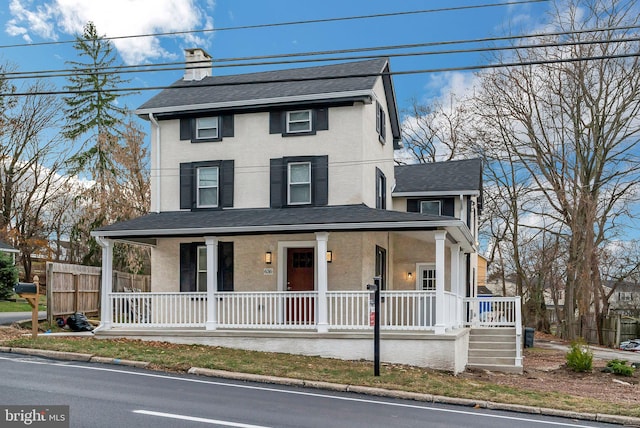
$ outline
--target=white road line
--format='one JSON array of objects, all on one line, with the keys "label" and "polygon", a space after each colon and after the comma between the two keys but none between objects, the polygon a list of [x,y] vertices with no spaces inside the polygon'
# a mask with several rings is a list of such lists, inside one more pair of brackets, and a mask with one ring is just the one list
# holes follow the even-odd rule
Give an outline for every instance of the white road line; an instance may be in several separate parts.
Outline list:
[{"label": "white road line", "polygon": [[226,421],[211,419],[181,415],[166,413],[143,410],[134,410],[133,413],[167,418],[189,421],[198,422],[216,425],[238,428],[269,428],[269,427]]},{"label": "white road line", "polygon": [[402,403],[398,403],[369,399],[328,395],[324,394],[300,391],[286,390],[274,388],[241,384],[235,384],[223,382],[188,378],[182,378],[173,376],[143,372],[136,372],[119,369],[91,366],[85,366],[68,363],[59,363],[44,361],[27,361],[14,359],[0,356],[1,359],[17,362],[65,367],[124,374],[144,377],[155,378],[185,382],[206,384],[236,388],[270,392],[330,399],[335,400],[357,402],[372,404],[384,405],[392,407],[410,408],[447,413],[451,413],[498,419],[502,419],[577,428],[593,428],[593,425],[584,425],[533,419],[522,417],[511,416],[461,410],[447,409],[427,406],[428,402],[423,405],[417,405]]}]

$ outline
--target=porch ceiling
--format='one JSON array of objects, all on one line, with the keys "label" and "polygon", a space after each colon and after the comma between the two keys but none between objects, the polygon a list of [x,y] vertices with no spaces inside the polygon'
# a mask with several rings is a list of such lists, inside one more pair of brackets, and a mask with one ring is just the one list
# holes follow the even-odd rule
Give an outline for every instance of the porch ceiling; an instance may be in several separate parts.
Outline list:
[{"label": "porch ceiling", "polygon": [[222,236],[249,234],[293,233],[324,231],[415,231],[446,230],[459,242],[464,246],[473,246],[473,239],[466,225],[457,218],[369,208],[365,205],[341,205],[343,206],[300,207],[276,209],[267,208],[163,212],[150,214],[127,221],[113,224],[93,231],[91,235],[120,240],[136,242],[150,242],[147,238],[203,236],[209,235]]}]

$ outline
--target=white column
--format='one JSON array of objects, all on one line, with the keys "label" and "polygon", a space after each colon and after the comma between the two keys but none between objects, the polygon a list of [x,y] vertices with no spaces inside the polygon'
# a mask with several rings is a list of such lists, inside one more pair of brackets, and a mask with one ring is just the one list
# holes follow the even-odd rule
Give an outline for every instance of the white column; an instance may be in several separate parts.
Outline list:
[{"label": "white column", "polygon": [[445,307],[444,303],[445,269],[445,247],[446,231],[435,231],[435,248],[436,252],[435,256],[436,262],[436,317],[435,334],[444,334],[446,329],[444,318],[444,313]]},{"label": "white column", "polygon": [[101,322],[99,329],[112,329],[112,319],[113,313],[111,305],[110,294],[113,289],[113,269],[112,265],[113,257],[113,241],[96,236],[96,240],[102,248],[101,290]]},{"label": "white column", "polygon": [[316,232],[317,252],[317,295],[317,312],[316,316],[317,330],[320,334],[328,331],[328,307],[327,303],[328,275],[327,270],[328,266],[326,258],[327,244],[329,233],[327,232]]},{"label": "white column", "polygon": [[206,330],[215,330],[217,327],[217,313],[216,296],[218,285],[217,281],[218,265],[218,237],[205,237],[207,264],[207,318],[205,326]]},{"label": "white column", "polygon": [[459,258],[460,252],[460,244],[455,244],[450,247],[451,255],[450,267],[451,269],[450,277],[451,281],[451,292],[455,295],[454,316],[454,326],[459,327],[462,322],[461,316],[462,312],[461,302],[464,293],[461,292],[462,286],[460,282],[459,268],[460,268]]}]

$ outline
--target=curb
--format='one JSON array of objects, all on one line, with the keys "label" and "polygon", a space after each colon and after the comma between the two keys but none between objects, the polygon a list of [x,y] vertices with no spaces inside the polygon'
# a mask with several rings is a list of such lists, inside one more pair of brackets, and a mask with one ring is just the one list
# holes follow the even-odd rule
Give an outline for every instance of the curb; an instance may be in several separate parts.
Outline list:
[{"label": "curb", "polygon": [[[521,405],[451,397],[355,385],[350,385],[319,381],[305,380],[281,377],[233,372],[221,370],[192,367],[188,370],[189,374],[227,379],[303,387],[343,392],[351,392],[374,396],[463,406],[468,407],[507,411],[560,417],[577,420],[586,420],[623,425],[640,426],[640,418],[617,415],[584,413],[564,410]],[[25,348],[0,347],[0,352],[39,356],[54,359],[120,365],[141,368],[146,368],[151,364],[147,362],[95,356],[90,354],[76,353]]]}]

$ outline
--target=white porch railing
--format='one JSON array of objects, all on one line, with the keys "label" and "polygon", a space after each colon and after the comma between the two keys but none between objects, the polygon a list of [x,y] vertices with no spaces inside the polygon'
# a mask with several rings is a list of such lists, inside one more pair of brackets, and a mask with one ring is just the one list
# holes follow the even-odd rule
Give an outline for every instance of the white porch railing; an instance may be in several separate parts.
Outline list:
[{"label": "white porch railing", "polygon": [[[405,331],[418,330],[434,330],[436,325],[436,305],[443,305],[443,322],[447,329],[463,326],[512,326],[518,328],[520,322],[519,299],[517,305],[515,298],[487,298],[465,299],[450,292],[444,292],[444,302],[437,302],[435,291],[381,291],[380,329]],[[222,328],[288,329],[316,329],[318,298],[318,292],[216,292],[216,326]],[[109,293],[113,326],[142,327],[204,327],[207,319],[207,296],[206,292],[194,293]],[[370,330],[370,291],[328,291],[326,295],[328,328],[335,330]]]}]

